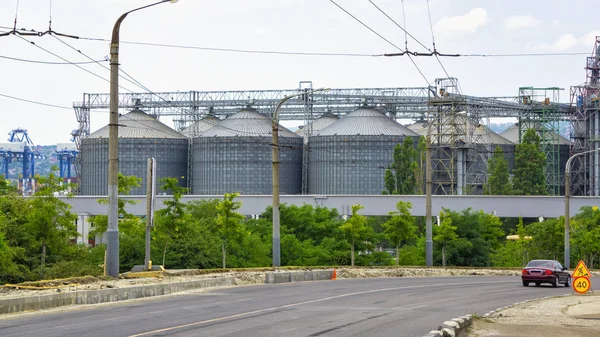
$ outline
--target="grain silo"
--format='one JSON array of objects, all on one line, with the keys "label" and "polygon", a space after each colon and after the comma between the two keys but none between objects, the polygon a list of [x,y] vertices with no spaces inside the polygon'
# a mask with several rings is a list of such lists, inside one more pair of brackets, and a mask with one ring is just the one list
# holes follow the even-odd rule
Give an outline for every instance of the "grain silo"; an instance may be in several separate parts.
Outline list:
[{"label": "grain silo", "polygon": [[[130,191],[132,195],[146,195],[147,159],[153,156],[157,163],[157,179],[165,177],[173,177],[178,179],[181,186],[185,186],[187,167],[188,139],[183,135],[140,110],[136,109],[124,115],[119,115],[119,172],[127,176],[135,176],[142,179],[141,186]],[[108,175],[108,148],[109,126],[105,126],[82,140],[80,151],[81,165],[80,194],[85,195],[107,195]],[[164,192],[157,188],[157,193]]]},{"label": "grain silo", "polygon": [[309,157],[308,194],[381,194],[384,189],[384,180],[385,170],[392,164],[393,150],[396,145],[403,142],[405,137],[413,137],[415,145],[417,142],[416,133],[401,125],[377,110],[366,107],[362,107],[342,118],[309,138]]},{"label": "grain silo", "polygon": [[[339,117],[331,113],[327,113],[313,121],[309,124],[313,135],[318,132],[339,120]],[[306,131],[307,127],[302,127],[295,132],[300,136],[304,138]]]},{"label": "grain silo", "polygon": [[207,130],[211,128],[217,124],[222,120],[212,115],[208,115],[203,118],[195,122],[191,125],[180,131],[185,136],[189,138],[193,138],[197,136],[202,132]]},{"label": "grain silo", "polygon": [[[226,193],[238,192],[245,195],[272,194],[272,124],[271,119],[251,108],[244,108],[239,112],[229,117],[210,129],[203,132],[197,137],[193,139],[192,190],[193,194],[204,195],[220,195]],[[301,192],[302,162],[302,152],[303,142],[301,137],[279,125],[279,142],[280,194],[297,194]]]}]

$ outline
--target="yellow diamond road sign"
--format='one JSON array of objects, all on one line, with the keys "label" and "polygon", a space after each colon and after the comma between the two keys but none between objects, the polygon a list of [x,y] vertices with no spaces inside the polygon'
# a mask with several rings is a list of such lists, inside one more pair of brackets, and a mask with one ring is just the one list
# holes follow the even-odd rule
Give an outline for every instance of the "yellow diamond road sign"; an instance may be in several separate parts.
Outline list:
[{"label": "yellow diamond road sign", "polygon": [[592,276],[587,267],[583,261],[584,260],[580,260],[573,272],[572,274],[572,278],[583,277],[581,276],[588,277],[592,277]]}]

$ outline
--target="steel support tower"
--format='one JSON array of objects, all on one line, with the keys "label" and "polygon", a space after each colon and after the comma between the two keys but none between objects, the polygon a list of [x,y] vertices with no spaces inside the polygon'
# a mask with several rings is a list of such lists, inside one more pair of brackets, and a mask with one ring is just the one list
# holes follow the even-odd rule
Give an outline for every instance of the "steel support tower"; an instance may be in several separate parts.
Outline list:
[{"label": "steel support tower", "polygon": [[546,183],[549,195],[559,195],[563,184],[563,180],[561,176],[560,157],[560,138],[559,121],[565,119],[560,110],[559,96],[560,88],[556,87],[541,88],[529,87],[521,87],[519,90],[519,99],[529,108],[519,119],[518,125],[519,137],[519,144],[522,140],[523,136],[527,130],[531,129],[535,130],[540,137],[540,143],[541,149],[546,155]]},{"label": "steel support tower", "polygon": [[[572,142],[570,155],[596,150],[600,147],[600,36],[596,36],[591,56],[587,57],[585,66],[586,72],[586,82],[581,85],[571,87],[571,113],[570,117]],[[573,195],[600,196],[600,152],[593,152],[589,154],[578,156],[573,159],[571,170],[571,190]]]}]

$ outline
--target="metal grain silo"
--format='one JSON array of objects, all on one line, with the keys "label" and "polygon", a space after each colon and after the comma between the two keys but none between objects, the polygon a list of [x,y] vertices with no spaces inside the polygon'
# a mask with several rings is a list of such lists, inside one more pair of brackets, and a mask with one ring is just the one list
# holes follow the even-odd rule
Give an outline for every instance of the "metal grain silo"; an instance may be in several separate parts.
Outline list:
[{"label": "metal grain silo", "polygon": [[181,133],[185,136],[189,138],[193,138],[197,136],[201,133],[211,128],[217,124],[222,120],[216,117],[211,115],[204,116],[205,117],[182,130],[181,129]]},{"label": "metal grain silo", "polygon": [[[165,177],[173,177],[179,179],[181,186],[185,186],[187,167],[188,141],[186,137],[138,109],[119,116],[119,172],[126,176],[133,175],[142,179],[140,187],[132,190],[131,195],[142,195],[146,193],[147,158],[155,157],[157,164],[157,179]],[[108,147],[109,127],[106,126],[91,134],[82,141],[80,154],[81,158],[81,168],[80,191],[81,195],[107,195],[108,175]],[[163,192],[159,188],[156,192]]]},{"label": "metal grain silo", "polygon": [[[244,108],[239,112],[229,117],[210,129],[203,132],[197,137],[193,139],[192,193],[200,195],[220,195],[226,193],[238,192],[245,195],[272,194],[272,128],[271,119],[250,108]],[[297,194],[301,192],[303,138],[279,125],[280,194]]]},{"label": "metal grain silo", "polygon": [[[339,117],[330,113],[326,113],[309,124],[313,135],[318,132],[339,120]],[[298,129],[295,133],[302,137],[305,137],[306,127],[302,128]]]},{"label": "metal grain silo", "polygon": [[405,137],[413,137],[415,145],[418,135],[375,109],[363,107],[345,116],[338,121],[320,131],[316,132],[309,139],[309,157],[308,194],[381,194],[384,189],[384,179],[385,169],[392,163],[393,150],[396,145],[403,142]]}]

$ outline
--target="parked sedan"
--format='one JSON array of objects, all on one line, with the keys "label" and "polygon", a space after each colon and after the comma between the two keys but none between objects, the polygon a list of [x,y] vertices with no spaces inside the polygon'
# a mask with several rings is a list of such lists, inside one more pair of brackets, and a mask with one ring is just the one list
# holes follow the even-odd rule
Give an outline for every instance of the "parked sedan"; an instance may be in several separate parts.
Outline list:
[{"label": "parked sedan", "polygon": [[543,283],[548,283],[555,287],[559,284],[564,284],[565,288],[570,286],[570,274],[566,272],[567,268],[562,266],[558,261],[552,260],[531,260],[522,271],[522,282],[523,286],[529,286],[529,283],[533,283],[537,286],[539,286]]}]

